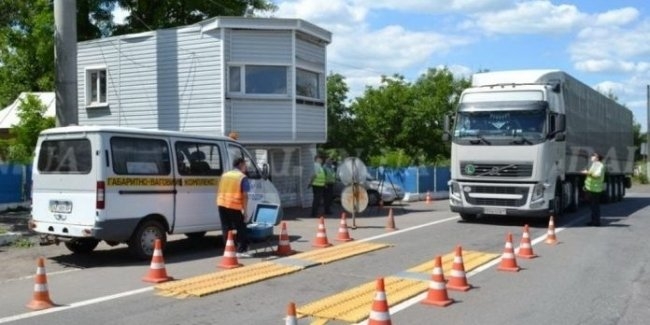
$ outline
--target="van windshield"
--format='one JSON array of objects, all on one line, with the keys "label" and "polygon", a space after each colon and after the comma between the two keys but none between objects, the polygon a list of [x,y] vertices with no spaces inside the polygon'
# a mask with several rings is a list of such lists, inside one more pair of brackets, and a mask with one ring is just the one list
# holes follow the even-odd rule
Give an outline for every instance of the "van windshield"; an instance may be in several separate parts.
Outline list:
[{"label": "van windshield", "polygon": [[89,139],[67,139],[65,140],[47,140],[42,142],[40,148],[38,156],[37,167],[38,171],[43,173],[66,174],[87,174],[92,170],[91,147]]}]

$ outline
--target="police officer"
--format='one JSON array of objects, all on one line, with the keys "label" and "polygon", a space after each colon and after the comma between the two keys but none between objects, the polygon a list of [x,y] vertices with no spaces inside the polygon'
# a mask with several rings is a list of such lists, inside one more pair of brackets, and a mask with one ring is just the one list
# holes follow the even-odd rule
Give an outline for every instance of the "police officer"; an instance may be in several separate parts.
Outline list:
[{"label": "police officer", "polygon": [[334,194],[334,186],[336,181],[336,177],[335,168],[332,160],[329,156],[325,161],[324,168],[326,178],[326,182],[324,192],[324,209],[326,215],[332,215],[331,207],[333,202]]},{"label": "police officer", "polygon": [[233,163],[234,169],[227,172],[222,175],[219,183],[217,199],[217,204],[222,227],[224,243],[227,239],[228,231],[236,230],[235,242],[237,251],[237,257],[252,257],[247,251],[249,243],[248,239],[247,228],[245,223],[246,209],[248,201],[247,193],[251,189],[246,174],[246,164],[245,159],[240,157],[235,159]]},{"label": "police officer", "polygon": [[312,188],[313,196],[312,206],[311,217],[315,218],[319,216],[318,215],[320,204],[324,197],[324,192],[326,181],[326,176],[325,171],[322,165],[323,161],[322,156],[316,155],[314,159],[314,173],[311,178],[309,186]]},{"label": "police officer", "polygon": [[600,196],[604,189],[604,183],[606,167],[602,162],[602,156],[595,152],[591,156],[591,166],[587,169],[581,172],[586,175],[586,181],[585,179],[584,189],[588,197],[591,210],[591,221],[587,225],[598,227],[601,225],[600,218]]}]

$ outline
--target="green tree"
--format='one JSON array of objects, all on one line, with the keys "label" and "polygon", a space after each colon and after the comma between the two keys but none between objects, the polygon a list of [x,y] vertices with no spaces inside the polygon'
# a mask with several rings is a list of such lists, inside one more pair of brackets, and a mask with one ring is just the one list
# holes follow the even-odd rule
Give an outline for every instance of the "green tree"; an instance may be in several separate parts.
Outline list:
[{"label": "green tree", "polygon": [[21,121],[10,130],[11,139],[0,142],[0,158],[7,161],[17,163],[28,164],[32,162],[38,136],[41,131],[55,126],[55,118],[43,116],[47,108],[35,95],[28,94],[25,99],[21,99],[21,103],[19,107],[18,116]]},{"label": "green tree", "polygon": [[345,81],[345,77],[336,73],[330,73],[327,78],[327,102],[328,142],[321,147],[327,152],[328,156],[333,156],[338,159],[350,156],[355,156],[359,145],[358,138],[361,132],[356,125],[356,120],[352,112],[349,104],[347,95],[349,91],[349,87]]},{"label": "green tree", "polygon": [[54,23],[50,0],[0,0],[0,53],[0,107],[4,107],[13,101],[21,92],[30,91],[51,91],[54,87],[54,52],[53,47]]},{"label": "green tree", "polygon": [[116,0],[117,4],[131,13],[125,19],[125,24],[116,26],[114,32],[115,35],[147,31],[163,28],[167,28],[192,24],[208,18],[219,16],[238,16],[251,15],[253,10],[270,12],[277,8],[273,2],[266,0],[224,0],[217,1],[195,0],[183,0],[165,1],[151,0],[147,1],[139,0]]},{"label": "green tree", "polygon": [[363,133],[361,140],[367,150],[362,158],[369,158],[373,161],[380,161],[382,156],[389,160],[394,160],[398,157],[408,157],[410,164],[436,163],[449,160],[449,145],[441,141],[444,116],[453,111],[458,102],[460,93],[469,86],[469,81],[462,79],[456,79],[447,68],[442,69],[430,69],[412,83],[405,80],[403,76],[383,77],[380,86],[367,88],[364,94],[352,104],[352,110]]}]

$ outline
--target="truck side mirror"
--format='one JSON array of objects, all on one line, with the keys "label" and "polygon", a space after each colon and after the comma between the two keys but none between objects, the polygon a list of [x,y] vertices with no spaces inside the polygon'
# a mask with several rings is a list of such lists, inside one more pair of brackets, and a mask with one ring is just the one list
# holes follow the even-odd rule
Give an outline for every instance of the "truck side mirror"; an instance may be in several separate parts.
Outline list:
[{"label": "truck side mirror", "polygon": [[558,115],[556,120],[556,124],[555,129],[557,132],[564,132],[566,128],[566,122],[565,115]]}]

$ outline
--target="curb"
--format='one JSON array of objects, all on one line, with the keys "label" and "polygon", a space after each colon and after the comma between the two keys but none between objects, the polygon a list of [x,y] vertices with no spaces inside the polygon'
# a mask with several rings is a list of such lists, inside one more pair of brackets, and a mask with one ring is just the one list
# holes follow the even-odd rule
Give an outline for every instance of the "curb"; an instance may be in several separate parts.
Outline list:
[{"label": "curb", "polygon": [[0,246],[5,246],[13,244],[15,242],[22,237],[22,233],[12,232],[8,232],[6,233],[0,234]]}]

